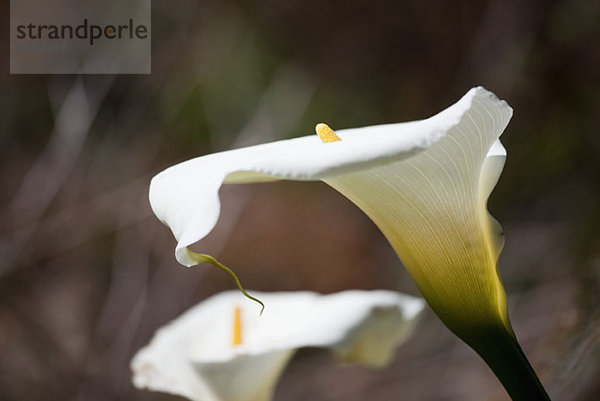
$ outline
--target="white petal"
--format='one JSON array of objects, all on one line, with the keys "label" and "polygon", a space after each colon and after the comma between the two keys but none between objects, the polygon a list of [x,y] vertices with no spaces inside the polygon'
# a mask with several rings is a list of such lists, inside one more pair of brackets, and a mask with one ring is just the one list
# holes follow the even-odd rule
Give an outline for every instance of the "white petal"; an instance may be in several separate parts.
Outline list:
[{"label": "white petal", "polygon": [[494,319],[508,326],[505,305],[505,294],[496,272],[496,263],[502,244],[499,224],[488,215],[486,207],[487,199],[502,170],[506,153],[498,139],[511,117],[512,109],[489,93],[482,92],[473,98],[471,107],[460,123],[448,132],[446,136],[422,152],[407,160],[399,161],[360,171],[328,178],[324,180],[351,200],[374,221],[394,248],[432,308],[456,334],[465,327],[466,321],[480,325],[491,324]]},{"label": "white petal", "polygon": [[[190,361],[199,377],[210,385],[216,395],[216,400],[225,401],[268,401],[272,399],[274,389],[279,378],[296,350],[289,349],[259,354],[238,355],[234,359],[221,362],[204,362]],[[205,401],[205,398],[197,397],[187,397],[197,401]]]},{"label": "white petal", "polygon": [[238,291],[230,291],[212,297],[196,306],[168,325],[159,330],[149,345],[138,353],[132,362],[135,386],[182,395],[196,401],[230,400],[243,401],[269,400],[277,380],[294,351],[301,347],[325,347],[333,349],[343,359],[379,366],[389,362],[397,345],[411,333],[424,304],[422,300],[388,291],[349,291],[325,296],[309,292],[283,293],[255,293],[269,306],[261,317],[254,308],[242,310],[242,345],[232,346],[232,319],[235,306],[246,305]]},{"label": "white petal", "polygon": [[496,113],[497,108],[505,107],[504,103],[499,101],[483,88],[474,88],[455,104],[427,120],[336,131],[341,141],[323,144],[316,135],[281,141],[204,156],[181,163],[162,172],[153,178],[150,189],[150,200],[153,211],[162,222],[170,227],[178,242],[176,253],[177,261],[189,267],[202,261],[186,247],[203,238],[213,229],[218,219],[220,208],[218,191],[223,182],[230,183],[253,182],[277,179],[318,180],[363,170],[413,157],[465,124],[471,124],[471,119],[480,118],[481,113]]}]

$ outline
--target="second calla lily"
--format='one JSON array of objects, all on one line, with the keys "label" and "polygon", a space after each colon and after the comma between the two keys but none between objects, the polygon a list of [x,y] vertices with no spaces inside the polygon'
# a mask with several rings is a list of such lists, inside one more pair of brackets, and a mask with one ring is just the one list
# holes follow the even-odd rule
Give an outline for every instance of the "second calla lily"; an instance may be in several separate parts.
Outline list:
[{"label": "second calla lily", "polygon": [[243,183],[278,180],[322,180],[346,196],[367,214],[389,241],[430,305],[446,326],[478,352],[495,372],[513,399],[529,401],[548,398],[519,347],[508,319],[505,293],[497,272],[497,261],[503,242],[500,226],[487,212],[487,200],[501,173],[506,153],[498,139],[512,116],[512,108],[482,87],[472,89],[452,106],[425,120],[344,130],[334,132],[324,125],[316,127],[319,134],[207,155],[175,165],[154,177],[150,189],[150,202],[157,217],[170,228],[178,242],[175,253],[178,261],[187,266],[208,262],[206,256],[192,252],[187,247],[205,237],[215,226],[220,212],[218,191],[223,183]]},{"label": "second calla lily", "polygon": [[322,295],[310,292],[262,293],[258,296],[270,305],[265,314],[259,317],[255,310],[242,309],[240,295],[237,291],[230,291],[216,295],[202,302],[159,330],[149,344],[137,353],[131,364],[134,375],[134,384],[138,387],[180,395],[194,401],[271,401],[277,381],[298,348],[315,347],[331,349],[342,362],[355,362],[374,367],[383,367],[391,361],[395,350],[412,332],[424,307],[423,300],[393,292],[392,291],[349,291],[328,295]]}]

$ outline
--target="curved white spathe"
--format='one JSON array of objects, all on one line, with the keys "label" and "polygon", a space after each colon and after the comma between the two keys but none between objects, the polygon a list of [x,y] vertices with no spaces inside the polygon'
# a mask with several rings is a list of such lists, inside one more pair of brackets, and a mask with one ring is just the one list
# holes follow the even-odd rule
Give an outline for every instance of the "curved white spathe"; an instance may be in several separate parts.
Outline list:
[{"label": "curved white spathe", "polygon": [[505,102],[498,100],[491,92],[479,87],[471,90],[456,103],[445,110],[426,120],[335,131],[342,141],[323,143],[314,135],[211,154],[186,161],[171,167],[155,176],[151,182],[149,198],[153,211],[160,220],[170,228],[178,242],[176,249],[176,259],[188,267],[204,261],[186,248],[204,237],[215,227],[220,212],[219,189],[223,183],[257,182],[280,179],[305,180],[319,180],[368,170],[375,167],[409,159],[433,147],[442,138],[461,135],[457,132],[470,125],[480,123],[485,140],[472,145],[481,147],[482,158],[500,134],[510,118],[512,110]]},{"label": "curved white spathe", "polygon": [[138,387],[180,395],[195,401],[270,401],[277,380],[296,350],[302,347],[323,347],[332,349],[343,361],[354,361],[374,366],[382,366],[389,362],[397,345],[410,335],[424,306],[421,299],[386,291],[347,291],[330,295],[321,295],[310,292],[276,293],[255,293],[269,306],[260,318],[253,308],[242,310],[242,344],[237,346],[232,345],[233,311],[245,303],[239,291],[228,291],[205,300],[157,332],[150,344],[136,354],[132,362],[134,384]]}]

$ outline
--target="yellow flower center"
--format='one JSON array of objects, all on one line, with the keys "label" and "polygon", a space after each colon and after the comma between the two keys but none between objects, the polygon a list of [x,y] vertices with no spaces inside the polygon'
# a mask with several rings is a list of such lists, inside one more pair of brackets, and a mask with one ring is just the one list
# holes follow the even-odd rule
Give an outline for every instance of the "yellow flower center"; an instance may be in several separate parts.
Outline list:
[{"label": "yellow flower center", "polygon": [[342,140],[336,134],[328,125],[323,123],[320,123],[316,125],[315,129],[316,133],[319,137],[324,143],[339,141]]},{"label": "yellow flower center", "polygon": [[242,338],[241,315],[241,307],[237,306],[234,309],[233,331],[232,336],[232,344],[233,346],[237,346],[241,344],[242,342]]}]

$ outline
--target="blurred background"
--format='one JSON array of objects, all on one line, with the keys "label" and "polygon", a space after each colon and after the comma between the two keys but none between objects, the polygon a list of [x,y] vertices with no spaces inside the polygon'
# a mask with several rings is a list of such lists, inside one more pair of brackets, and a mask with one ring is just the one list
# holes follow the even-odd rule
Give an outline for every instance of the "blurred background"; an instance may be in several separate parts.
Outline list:
[{"label": "blurred background", "polygon": [[[499,266],[507,290],[511,317],[521,344],[554,400],[582,401],[600,399],[600,2],[587,0],[385,1],[325,1],[152,0],[152,75],[44,76],[8,75],[8,0],[1,4],[3,71],[0,94],[0,400],[176,400],[180,398],[133,389],[128,362],[158,328],[209,295],[234,286],[229,277],[213,267],[184,268],[175,262],[173,235],[152,216],[146,196],[150,177],[173,163],[210,152],[312,133],[315,123],[324,121],[335,129],[426,118],[453,103],[474,85],[483,85],[513,106],[515,114],[502,139],[509,153],[505,170],[490,200],[490,210],[503,224],[507,240]],[[389,289],[419,294],[385,239],[363,213],[324,183],[280,182],[222,188],[223,213],[216,230],[196,247],[212,254],[237,271],[247,288],[259,290],[310,290],[327,293],[348,289]],[[339,366],[326,351],[304,350],[295,357],[277,388],[275,400],[490,401],[509,399],[484,363],[428,311],[414,337],[399,349],[392,367],[379,373],[357,366]]]}]

